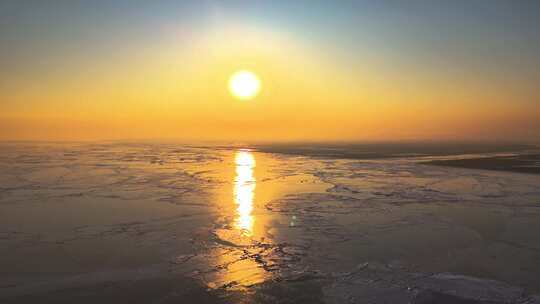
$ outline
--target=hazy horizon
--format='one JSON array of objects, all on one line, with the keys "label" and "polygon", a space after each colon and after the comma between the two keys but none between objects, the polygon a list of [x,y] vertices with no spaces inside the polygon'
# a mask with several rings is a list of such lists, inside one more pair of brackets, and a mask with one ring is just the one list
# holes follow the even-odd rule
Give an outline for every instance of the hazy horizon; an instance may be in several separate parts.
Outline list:
[{"label": "hazy horizon", "polygon": [[446,139],[407,139],[385,140],[301,140],[278,141],[266,140],[255,141],[229,140],[186,140],[174,138],[119,138],[117,139],[53,139],[5,139],[0,140],[0,144],[13,144],[22,143],[45,144],[49,143],[58,144],[70,144],[85,143],[92,144],[96,143],[127,144],[133,143],[148,144],[175,144],[191,146],[219,146],[242,147],[247,148],[261,146],[299,146],[304,145],[317,147],[348,146],[397,145],[395,146],[420,145],[435,146],[439,145],[446,146],[457,146],[461,145],[470,146],[481,146],[504,147],[513,146],[530,147],[534,148],[540,146],[540,141],[532,139],[528,141],[524,140],[499,140],[495,139],[491,140],[478,139],[474,140]]}]

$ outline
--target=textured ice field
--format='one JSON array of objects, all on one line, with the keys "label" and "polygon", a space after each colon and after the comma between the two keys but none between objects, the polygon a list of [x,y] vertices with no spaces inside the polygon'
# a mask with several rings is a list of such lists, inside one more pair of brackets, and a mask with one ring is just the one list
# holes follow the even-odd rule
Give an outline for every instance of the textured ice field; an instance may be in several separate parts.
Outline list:
[{"label": "textured ice field", "polygon": [[[433,303],[432,298],[454,303],[532,303],[531,295],[540,293],[540,175],[440,167],[417,164],[431,157],[376,160],[335,160],[257,152],[243,149],[191,147],[168,144],[17,144],[0,144],[0,299],[16,302],[37,295],[62,297],[62,290],[85,289],[90,293],[98,293],[91,287],[106,283],[144,282],[161,278],[192,282],[213,297],[205,300],[239,303],[248,299],[250,303],[410,303]],[[161,304],[183,295],[181,289],[159,292]],[[136,289],[153,288],[150,284],[139,284]]]}]

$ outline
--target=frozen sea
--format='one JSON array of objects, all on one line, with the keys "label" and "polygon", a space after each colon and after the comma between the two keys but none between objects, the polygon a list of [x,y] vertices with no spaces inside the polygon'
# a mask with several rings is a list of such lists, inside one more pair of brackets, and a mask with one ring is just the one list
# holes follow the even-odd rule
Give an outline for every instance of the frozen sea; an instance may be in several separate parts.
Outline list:
[{"label": "frozen sea", "polygon": [[0,149],[0,303],[540,303],[540,258],[540,175],[431,165],[426,161],[497,155],[492,153],[444,156],[439,153],[360,158],[281,152],[263,148],[142,143],[2,143]]}]

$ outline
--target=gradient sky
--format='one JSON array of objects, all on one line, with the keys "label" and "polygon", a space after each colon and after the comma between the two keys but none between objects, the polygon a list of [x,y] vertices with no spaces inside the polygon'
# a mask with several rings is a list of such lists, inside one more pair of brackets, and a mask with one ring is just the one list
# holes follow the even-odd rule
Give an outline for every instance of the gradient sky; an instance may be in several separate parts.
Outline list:
[{"label": "gradient sky", "polygon": [[[319,1],[313,0],[281,1],[74,1],[46,1],[2,0],[0,6],[0,140],[19,140],[169,139],[247,141],[448,139],[517,140],[537,142],[540,137],[540,1],[459,0],[445,1]],[[240,101],[230,96],[226,86],[229,76],[238,69],[248,69],[258,74],[263,83],[261,94],[252,101]]]}]

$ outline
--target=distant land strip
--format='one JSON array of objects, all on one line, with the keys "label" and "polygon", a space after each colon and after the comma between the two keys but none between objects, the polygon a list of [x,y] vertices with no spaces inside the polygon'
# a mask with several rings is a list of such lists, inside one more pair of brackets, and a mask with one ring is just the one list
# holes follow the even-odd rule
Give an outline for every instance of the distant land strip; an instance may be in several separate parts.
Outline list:
[{"label": "distant land strip", "polygon": [[441,166],[454,167],[472,169],[505,171],[534,174],[540,174],[540,154],[521,154],[523,155],[503,156],[461,159],[443,160],[435,160],[426,162],[422,162],[422,164]]}]

